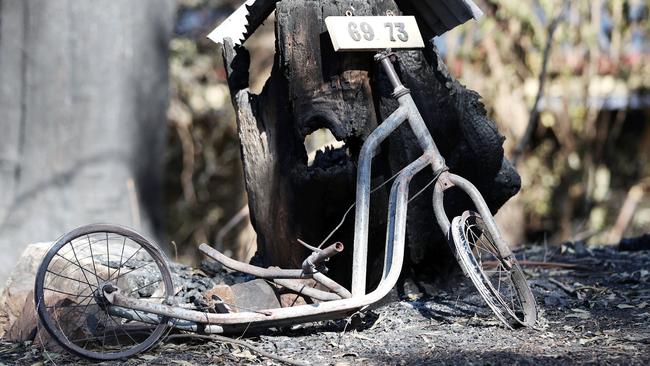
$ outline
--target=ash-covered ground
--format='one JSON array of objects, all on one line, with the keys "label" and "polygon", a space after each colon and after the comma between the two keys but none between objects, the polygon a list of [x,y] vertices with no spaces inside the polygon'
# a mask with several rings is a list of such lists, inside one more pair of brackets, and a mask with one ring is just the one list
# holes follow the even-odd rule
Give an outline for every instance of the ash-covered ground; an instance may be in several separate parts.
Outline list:
[{"label": "ash-covered ground", "polygon": [[[520,364],[524,365],[569,364],[609,364],[650,365],[650,251],[620,252],[613,248],[586,249],[583,245],[568,244],[560,248],[533,247],[517,253],[527,273],[541,311],[541,318],[536,329],[509,330],[500,324],[485,305],[468,280],[460,276],[442,289],[433,290],[429,285],[408,280],[374,308],[350,319],[269,330],[262,333],[249,331],[237,337],[270,353],[315,365],[425,365],[440,364],[451,365]],[[167,340],[145,353],[123,361],[101,363],[107,365],[240,365],[273,365],[281,363],[243,347],[212,340],[177,337]],[[64,353],[46,352],[41,348],[30,344],[4,344],[0,345],[0,363],[8,365],[42,365],[91,364]]]}]

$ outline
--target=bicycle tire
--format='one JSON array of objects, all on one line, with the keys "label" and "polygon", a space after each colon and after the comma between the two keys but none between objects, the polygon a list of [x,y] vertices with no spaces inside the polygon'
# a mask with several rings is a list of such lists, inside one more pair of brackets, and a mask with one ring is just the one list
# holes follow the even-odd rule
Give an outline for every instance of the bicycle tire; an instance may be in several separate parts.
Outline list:
[{"label": "bicycle tire", "polygon": [[[533,295],[525,276],[514,255],[504,257],[495,244],[491,234],[484,225],[482,218],[479,214],[471,211],[466,211],[460,216],[455,217],[452,221],[450,232],[451,240],[454,244],[452,249],[465,275],[470,278],[479,293],[500,321],[510,328],[521,326],[533,327],[537,319],[537,306]],[[484,269],[486,264],[491,265],[496,265],[498,282],[496,286],[491,279],[495,277],[492,271]],[[483,262],[483,255],[491,255],[494,262]],[[475,244],[480,239],[480,245]]]},{"label": "bicycle tire", "polygon": [[[100,289],[107,283],[122,283],[130,281],[127,272],[121,272],[122,268],[129,268],[130,273],[136,270],[126,266],[129,262],[138,260],[142,263],[137,270],[150,271],[145,267],[152,266],[159,272],[160,279],[139,288],[134,296],[141,296],[141,291],[149,291],[155,287],[164,293],[157,298],[165,299],[173,293],[173,286],[171,276],[166,259],[158,247],[133,230],[121,226],[106,224],[93,224],[77,228],[64,235],[53,244],[40,265],[36,276],[34,293],[37,312],[43,326],[62,348],[71,353],[84,358],[102,361],[124,359],[146,350],[155,345],[166,330],[169,318],[165,317],[156,317],[157,324],[146,323],[139,312],[130,310],[141,319],[146,326],[138,324],[134,327],[120,318],[116,319],[109,310],[111,305],[97,303]],[[112,329],[115,341],[119,342],[120,336],[128,336],[135,344],[125,350],[120,342],[118,351],[99,352],[91,348],[96,340],[84,339],[71,339],[72,331],[68,335],[66,320],[73,319],[86,324],[97,321],[95,325],[98,326],[103,314],[104,319],[103,328],[102,351],[106,345],[108,329]],[[117,260],[111,262],[110,241],[116,238],[123,241],[119,267],[111,272]],[[106,254],[98,255],[98,247],[93,254],[93,245],[105,246],[100,240],[92,241],[91,237],[106,237]],[[102,274],[97,272],[97,264],[101,258],[109,272],[104,281]],[[87,247],[90,251],[90,257],[78,258],[85,249],[80,245],[75,248],[76,243],[87,240]],[[128,334],[136,327],[142,333],[149,330],[149,335],[141,341],[135,341],[140,336]],[[129,253],[135,251],[128,260],[123,261],[127,240],[129,244]],[[68,289],[71,281],[76,281],[78,293]],[[74,303],[82,297],[86,300]],[[58,283],[59,289],[51,288]],[[49,305],[54,301],[60,305]],[[123,332],[119,337],[117,329]],[[62,248],[67,248],[67,252],[62,252]],[[72,263],[72,272],[68,271]],[[46,287],[46,278],[50,281]],[[89,308],[94,309],[88,313]],[[71,251],[75,256],[70,256]]]}]

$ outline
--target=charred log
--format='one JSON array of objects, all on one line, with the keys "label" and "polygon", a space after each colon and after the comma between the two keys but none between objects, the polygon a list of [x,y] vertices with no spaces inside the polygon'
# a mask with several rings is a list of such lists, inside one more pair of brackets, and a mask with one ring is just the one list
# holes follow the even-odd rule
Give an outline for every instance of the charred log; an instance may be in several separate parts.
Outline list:
[{"label": "charred log", "polygon": [[[297,268],[308,254],[297,238],[316,246],[335,228],[355,198],[356,164],[361,146],[373,129],[397,107],[388,81],[374,62],[372,53],[334,53],[324,23],[326,16],[345,14],[352,4],[356,15],[383,15],[389,10],[397,14],[399,10],[392,0],[375,1],[283,0],[276,5],[276,54],[272,74],[260,95],[254,95],[247,89],[249,57],[245,49],[226,42],[224,53],[232,96],[236,111],[251,218],[258,237],[257,264]],[[504,138],[498,131],[494,122],[489,119],[477,93],[464,87],[450,75],[431,42],[424,51],[399,52],[398,71],[403,82],[409,88],[433,136],[452,171],[468,178],[480,189],[493,212],[518,191],[520,182],[517,172],[504,157],[502,145]],[[434,223],[430,187],[409,205],[407,236],[410,267],[420,273],[445,272],[453,262],[442,234]],[[373,186],[379,185],[422,153],[407,126],[402,126],[383,145],[373,164]],[[371,202],[370,255],[370,283],[377,279],[383,257],[389,184],[373,194]],[[344,146],[318,153],[313,164],[309,165],[303,142],[306,136],[319,128],[327,128]],[[331,275],[341,282],[349,279],[350,253],[333,259]],[[450,214],[459,214],[470,207],[468,199],[451,191],[445,201]],[[339,241],[351,246],[353,239],[353,219],[351,214],[328,243]],[[423,173],[413,181],[410,192],[416,193],[432,179],[431,173]]]}]

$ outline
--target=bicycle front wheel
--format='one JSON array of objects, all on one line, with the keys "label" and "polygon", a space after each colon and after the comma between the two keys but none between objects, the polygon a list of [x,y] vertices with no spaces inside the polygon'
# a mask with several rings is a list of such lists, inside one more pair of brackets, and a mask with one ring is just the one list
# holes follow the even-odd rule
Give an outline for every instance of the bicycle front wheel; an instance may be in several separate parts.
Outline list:
[{"label": "bicycle front wheel", "polygon": [[49,250],[38,270],[35,285],[35,303],[41,323],[54,339],[66,350],[76,355],[97,360],[115,360],[130,357],[153,346],[163,334],[167,326],[168,318],[140,311],[116,307],[110,304],[104,296],[104,291],[108,288],[112,291],[120,291],[123,295],[162,304],[173,292],[172,280],[165,257],[156,246],[137,233],[129,229],[113,225],[97,224],[80,227],[61,237]]},{"label": "bicycle front wheel", "polygon": [[455,255],[465,274],[470,278],[480,294],[499,319],[510,328],[517,326],[534,326],[537,318],[537,307],[534,297],[523,272],[514,255],[504,257],[496,245],[493,237],[479,214],[471,211],[465,211],[462,215],[454,218],[450,228],[455,250]]}]

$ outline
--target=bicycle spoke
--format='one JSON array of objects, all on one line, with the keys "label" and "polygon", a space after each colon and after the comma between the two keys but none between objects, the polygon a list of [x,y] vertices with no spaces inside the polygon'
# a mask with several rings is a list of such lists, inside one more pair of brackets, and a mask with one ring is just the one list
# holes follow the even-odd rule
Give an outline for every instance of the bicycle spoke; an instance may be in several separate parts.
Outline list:
[{"label": "bicycle spoke", "polygon": [[115,340],[120,350],[121,353],[122,351],[122,345],[120,341],[119,343],[119,337],[118,339],[117,332],[116,333],[115,328],[112,329],[115,339]]},{"label": "bicycle spoke", "polygon": [[134,344],[138,344],[138,342],[133,339],[129,333],[125,331],[121,325],[115,321],[115,320],[111,315],[107,313],[109,317],[119,328],[123,333],[129,337]]},{"label": "bicycle spoke", "polygon": [[66,305],[58,306],[56,305],[46,306],[44,307],[48,309],[65,308],[74,308],[85,307],[88,305],[76,304],[69,304],[71,305]]},{"label": "bicycle spoke", "polygon": [[[64,256],[63,256],[56,252],[56,256],[60,257],[67,261],[67,262],[64,267],[59,270],[59,273],[63,274],[64,273],[69,269],[73,269],[75,267],[80,268],[84,268],[79,266],[77,263],[73,262]],[[80,263],[81,262],[91,257],[89,256],[78,259]],[[87,270],[86,271],[91,274],[93,273]],[[71,252],[72,250],[68,251]],[[91,285],[90,283],[87,284]]]},{"label": "bicycle spoke", "polygon": [[[109,225],[94,225],[84,232],[83,228],[77,229],[81,233],[66,242],[55,243],[48,260],[39,269],[36,286],[42,298],[38,303],[40,320],[48,325],[54,339],[80,356],[98,359],[120,359],[132,355],[139,350],[155,344],[167,326],[167,318],[135,310],[114,308],[109,304],[104,304],[105,299],[99,293],[102,283],[109,283],[119,288],[124,295],[135,298],[156,292],[156,296],[146,298],[156,302],[169,296],[170,275],[163,256],[153,245],[127,229],[116,227],[122,234],[111,234]],[[148,276],[141,276],[142,271],[146,271]],[[138,275],[129,275],[132,271]]]},{"label": "bicycle spoke", "polygon": [[[68,250],[64,253],[58,253],[62,255],[66,255],[68,254],[73,250],[69,249],[66,249]],[[99,239],[97,240],[91,241],[91,244],[94,244],[99,242],[103,240],[104,239]],[[109,238],[119,238],[122,236],[113,236]],[[86,245],[88,241],[84,240],[83,241],[83,245]],[[76,240],[79,242],[81,242],[83,240],[77,240],[79,238],[75,239],[72,240]]]},{"label": "bicycle spoke", "polygon": [[[76,261],[79,268],[82,268],[82,273],[89,287],[90,287],[90,282],[85,274],[84,269],[81,265],[81,264],[74,249],[72,242],[68,243],[71,247]],[[98,283],[99,285],[99,282]]]},{"label": "bicycle spoke", "polygon": [[[117,270],[117,278],[119,279],[120,272],[122,267],[122,263],[124,251],[125,246],[126,242],[126,237],[124,237],[123,242],[122,248],[120,256],[120,263]],[[115,275],[115,272],[114,273]]]},{"label": "bicycle spoke", "polygon": [[[479,250],[477,254],[478,254],[478,258],[479,266],[483,265],[482,264],[482,261],[481,250],[485,250],[482,247],[478,246],[475,244],[470,243],[470,245],[472,245],[478,249]],[[474,243],[475,243],[479,240],[478,239],[475,233],[471,230],[469,231],[474,239]]]},{"label": "bicycle spoke", "polygon": [[91,287],[97,288],[97,286],[89,284],[89,283],[82,281],[56,273],[53,272],[49,270],[46,270],[46,272],[59,277],[83,284],[87,284]]},{"label": "bicycle spoke", "polygon": [[[123,264],[125,267],[127,262],[128,263],[142,248],[141,246],[140,248],[128,258],[127,261],[126,260]],[[124,276],[124,275],[129,273],[133,271],[133,268],[131,271],[124,273],[121,275],[115,278],[115,280],[116,282],[119,278]],[[120,268],[122,267],[121,265]],[[141,266],[140,268],[142,268]]]},{"label": "bicycle spoke", "polygon": [[144,288],[148,287],[157,283],[159,283],[163,280],[161,279],[163,278],[159,279],[146,285],[139,287],[134,290],[130,292],[129,291],[129,295]]},{"label": "bicycle spoke", "polygon": [[58,290],[53,289],[46,287],[44,287],[44,290],[47,290],[63,294],[76,297],[79,298],[88,298],[93,296],[95,295],[89,294],[91,295],[86,295],[82,296],[78,294],[74,294]]},{"label": "bicycle spoke", "polygon": [[[469,245],[474,247],[478,250],[482,251],[493,256],[494,254],[486,249],[482,246],[477,244],[474,242],[469,241],[468,243]],[[477,237],[472,233],[472,235],[475,239]]]},{"label": "bicycle spoke", "polygon": [[123,277],[128,274],[132,272],[136,271],[150,265],[155,264],[154,262],[149,262],[139,267],[134,268],[128,271],[121,274],[120,277],[116,277],[115,280],[116,281],[121,277]]},{"label": "bicycle spoke", "polygon": [[[69,315],[71,314],[73,309],[68,309],[65,314],[59,315],[59,316],[55,318],[59,326],[59,330],[63,332],[65,337],[69,339],[61,327],[59,321],[57,320],[61,318],[64,319]],[[87,312],[88,307],[91,305],[91,301],[83,306],[84,308],[83,312],[81,314],[78,318],[83,319]],[[56,307],[54,307],[54,311],[56,311]]]},{"label": "bicycle spoke", "polygon": [[105,317],[105,319],[103,327],[102,344],[102,353],[104,353],[105,348],[106,334],[107,326],[106,322],[107,320],[108,314],[109,313],[104,311],[103,313]]},{"label": "bicycle spoke", "polygon": [[110,267],[110,257],[109,244],[108,233],[106,233],[106,241],[107,259],[107,270],[109,280],[111,278]]},{"label": "bicycle spoke", "polygon": [[99,279],[97,276],[97,271],[96,269],[94,255],[92,250],[92,246],[90,243],[90,239],[89,235],[87,235],[89,244],[89,247],[92,259],[91,257],[91,259],[95,276],[96,277],[98,281],[98,286],[99,284]]},{"label": "bicycle spoke", "polygon": [[[94,274],[79,264],[73,262],[69,259],[60,255],[57,252],[56,256],[58,256],[69,262],[73,265],[78,267],[79,268],[83,271],[85,271],[91,274]],[[100,276],[96,276],[98,277],[103,281],[104,281]],[[86,283],[90,286],[90,282]]]},{"label": "bicycle spoke", "polygon": [[501,282],[501,273],[499,270],[498,279],[498,285],[497,292],[499,292],[500,294]]},{"label": "bicycle spoke", "polygon": [[[93,337],[77,338],[73,340],[70,340],[70,342],[74,343],[83,341],[84,342],[89,342],[87,341],[94,340],[98,340],[101,338],[98,336]],[[84,344],[84,348],[85,346],[86,343]]]},{"label": "bicycle spoke", "polygon": [[[83,312],[82,310],[81,315],[77,316],[77,318],[82,319],[84,319],[84,317],[87,313],[88,307],[94,304],[90,301],[91,299],[89,299],[81,302],[82,305],[84,301],[89,301],[89,302],[85,304],[82,306],[80,305],[79,307],[83,307]],[[74,312],[76,308],[67,308],[67,310],[65,310],[65,313],[59,315],[59,318],[63,318],[64,319]],[[54,311],[56,311],[56,307],[57,306],[53,307]]]}]

